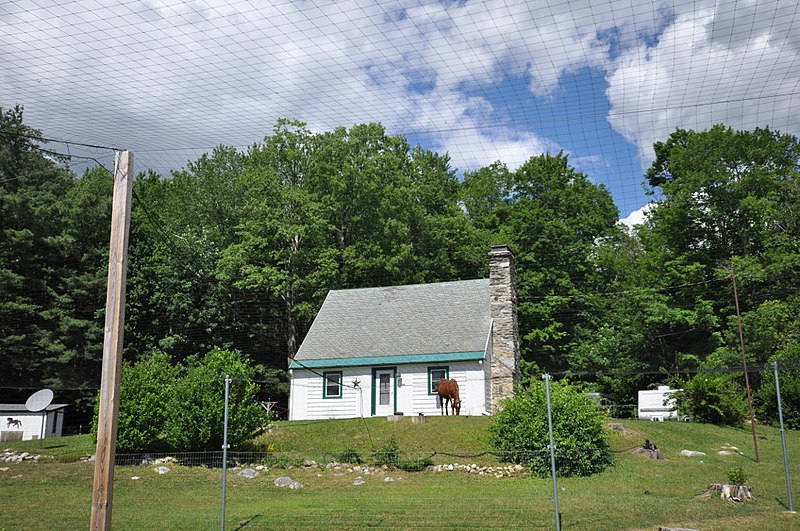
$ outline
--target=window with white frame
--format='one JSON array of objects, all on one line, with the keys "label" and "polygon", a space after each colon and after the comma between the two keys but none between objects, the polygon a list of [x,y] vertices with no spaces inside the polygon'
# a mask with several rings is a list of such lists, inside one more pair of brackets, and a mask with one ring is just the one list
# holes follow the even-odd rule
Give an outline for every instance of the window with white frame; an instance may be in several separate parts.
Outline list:
[{"label": "window with white frame", "polygon": [[438,387],[439,381],[449,379],[449,368],[445,366],[439,367],[428,367],[428,395],[434,395],[438,394]]},{"label": "window with white frame", "polygon": [[342,372],[340,371],[323,372],[323,398],[342,398]]}]

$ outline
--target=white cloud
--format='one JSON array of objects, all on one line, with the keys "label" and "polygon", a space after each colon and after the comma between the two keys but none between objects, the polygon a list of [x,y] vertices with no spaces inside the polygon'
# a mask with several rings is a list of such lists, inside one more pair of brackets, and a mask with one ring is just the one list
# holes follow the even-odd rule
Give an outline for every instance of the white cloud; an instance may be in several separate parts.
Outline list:
[{"label": "white cloud", "polygon": [[[544,95],[556,89],[562,72],[603,61],[603,51],[593,37],[598,15],[587,2],[555,3],[544,9],[498,1],[447,4],[434,0],[392,2],[382,5],[368,0],[262,5],[217,1],[125,3],[65,1],[53,6],[22,0],[0,10],[0,56],[5,68],[0,84],[0,104],[25,103],[29,118],[53,135],[71,139],[116,144],[143,150],[222,144],[245,145],[264,136],[278,117],[300,118],[317,130],[367,121],[380,121],[396,132],[452,130],[475,126],[483,131],[468,138],[481,145],[450,147],[453,135],[441,134],[440,143],[467,157],[456,164],[467,167],[486,157],[476,152],[485,151],[520,159],[520,152],[548,143],[527,130],[495,136],[496,117],[490,107],[470,116],[464,111],[482,109],[481,99],[464,93],[464,86],[491,86],[508,75],[529,75],[531,91]],[[430,80],[431,91],[421,94],[407,89],[420,72]]]},{"label": "white cloud", "polygon": [[794,133],[800,132],[800,107],[791,104],[800,87],[800,69],[796,63],[800,47],[800,22],[797,18],[797,2],[771,1],[747,2],[735,2],[726,0],[698,10],[678,14],[662,33],[656,45],[650,46],[644,43],[626,50],[617,58],[616,65],[609,73],[607,95],[611,105],[608,121],[627,139],[638,147],[642,166],[648,165],[653,156],[652,146],[655,141],[664,140],[677,128],[706,129],[717,123],[723,123],[737,129],[749,129],[766,126]]},{"label": "white cloud", "polygon": [[[587,172],[628,155],[620,151],[606,152],[605,138],[583,128],[581,102],[602,101],[604,86],[585,86],[575,109],[544,109],[541,115],[504,116],[480,95],[511,77],[528,80],[528,92],[502,94],[512,103],[535,97],[546,103],[562,90],[563,75],[591,67],[607,73],[610,124],[639,149],[641,166],[648,165],[653,141],[664,140],[675,127],[703,128],[722,121],[738,128],[768,124],[789,132],[800,132],[800,106],[792,103],[800,85],[800,68],[794,63],[800,49],[800,24],[795,0],[702,0],[686,3],[644,0],[623,3],[586,0],[511,3],[499,0],[448,3],[437,0],[352,0],[263,3],[214,0],[129,2],[66,0],[51,4],[37,0],[22,0],[0,6],[0,105],[26,104],[27,120],[51,136],[99,144],[111,144],[140,151],[139,161],[160,157],[163,149],[212,146],[221,143],[242,146],[261,140],[280,116],[305,120],[314,131],[380,120],[391,133],[419,133],[450,154],[458,169],[474,168],[500,159],[513,168],[531,156],[546,151],[575,151],[573,145],[558,145],[549,138],[555,128],[570,133],[559,138],[585,139],[597,135],[597,151],[574,161]],[[570,119],[541,130],[540,117],[566,114]],[[195,154],[188,151],[173,157],[181,163]]]},{"label": "white cloud", "polygon": [[619,220],[620,222],[630,228],[633,228],[634,226],[644,224],[648,215],[655,207],[656,203],[651,202],[646,204],[640,208],[629,213],[626,217]]}]

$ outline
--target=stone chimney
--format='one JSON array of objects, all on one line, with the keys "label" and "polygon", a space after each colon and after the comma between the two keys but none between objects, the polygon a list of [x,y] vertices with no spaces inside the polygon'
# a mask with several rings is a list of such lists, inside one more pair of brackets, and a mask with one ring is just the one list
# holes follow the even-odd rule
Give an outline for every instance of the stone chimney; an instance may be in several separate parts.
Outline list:
[{"label": "stone chimney", "polygon": [[491,316],[493,320],[491,365],[490,366],[490,396],[491,412],[496,412],[501,399],[513,396],[514,389],[520,378],[520,354],[517,315],[517,299],[515,285],[515,271],[513,255],[506,245],[492,246],[489,256],[490,302]]}]

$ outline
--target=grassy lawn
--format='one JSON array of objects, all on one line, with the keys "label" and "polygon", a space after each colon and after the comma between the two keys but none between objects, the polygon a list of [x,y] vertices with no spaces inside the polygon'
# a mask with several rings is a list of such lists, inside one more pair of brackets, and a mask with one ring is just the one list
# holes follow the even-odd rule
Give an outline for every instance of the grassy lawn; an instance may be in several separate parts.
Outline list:
[{"label": "grassy lawn", "polygon": [[[628,431],[610,433],[617,464],[602,474],[587,478],[559,479],[559,500],[563,529],[657,529],[659,525],[710,530],[751,529],[767,530],[800,529],[799,516],[784,514],[787,504],[779,430],[759,426],[760,463],[755,463],[751,431],[695,424],[622,421]],[[458,471],[449,472],[377,470],[368,475],[361,471],[294,468],[263,470],[256,479],[244,479],[229,472],[226,523],[228,529],[322,529],[399,528],[554,529],[552,481],[523,474],[501,479]],[[382,419],[280,423],[258,442],[285,454],[312,459],[350,447],[365,456],[394,436],[401,450],[410,455],[438,453],[433,460],[439,463],[497,464],[493,457],[460,458],[440,454],[475,455],[486,450],[487,418],[435,417],[420,425],[387,422]],[[68,462],[93,451],[93,443],[87,435],[45,441],[40,462],[0,463],[0,508],[0,529],[85,529],[89,523],[93,463]],[[169,474],[157,475],[152,466],[116,467],[113,514],[115,529],[216,529],[220,528],[221,472],[201,467],[173,466]],[[732,467],[742,467],[757,500],[741,504],[697,496],[710,483],[725,482]],[[667,459],[657,462],[626,451],[641,445],[645,438],[655,441]],[[274,479],[285,474],[305,485],[297,491],[273,486]],[[800,478],[800,456],[789,454],[795,486]],[[705,451],[705,458],[683,458],[678,454],[684,449]],[[738,447],[742,454],[722,456],[716,452],[725,445]],[[800,445],[800,433],[788,432],[790,453]],[[15,449],[39,452],[36,442],[14,445]],[[352,484],[357,475],[366,482],[362,485]]]}]

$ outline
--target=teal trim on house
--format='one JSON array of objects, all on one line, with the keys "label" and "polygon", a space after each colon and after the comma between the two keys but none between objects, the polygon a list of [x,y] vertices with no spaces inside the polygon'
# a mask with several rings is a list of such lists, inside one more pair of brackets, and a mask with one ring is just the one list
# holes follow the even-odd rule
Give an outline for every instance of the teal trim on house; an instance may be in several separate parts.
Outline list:
[{"label": "teal trim on house", "polygon": [[433,389],[433,384],[432,371],[441,371],[445,372],[442,379],[449,379],[449,366],[437,366],[433,367],[428,367],[428,396],[434,396],[438,395],[438,389]]},{"label": "teal trim on house", "polygon": [[[327,371],[323,373],[323,399],[338,399],[342,398],[343,375],[342,371]],[[338,387],[338,394],[328,394],[329,384],[329,380],[331,376],[335,376],[335,380],[330,381],[335,381]]]},{"label": "teal trim on house", "polygon": [[331,368],[361,366],[390,365],[397,365],[421,363],[441,363],[461,361],[472,361],[485,359],[485,351],[468,352],[425,354],[403,355],[322,359],[293,360],[289,367],[291,369],[314,368]]}]

